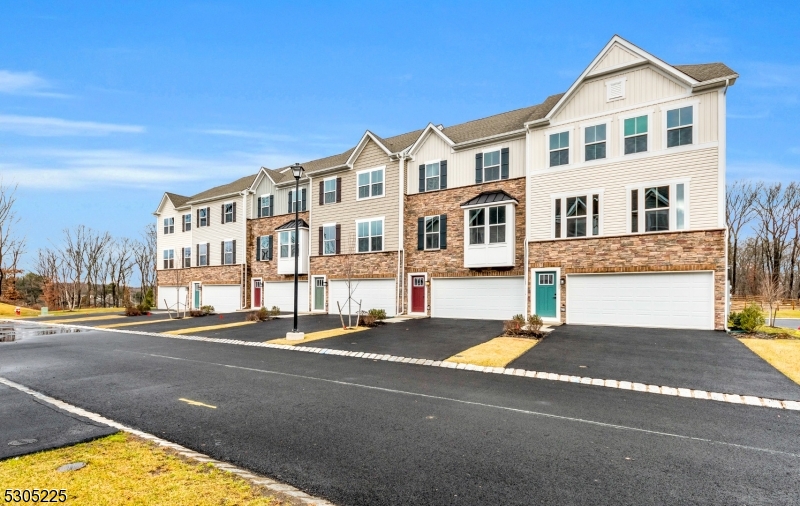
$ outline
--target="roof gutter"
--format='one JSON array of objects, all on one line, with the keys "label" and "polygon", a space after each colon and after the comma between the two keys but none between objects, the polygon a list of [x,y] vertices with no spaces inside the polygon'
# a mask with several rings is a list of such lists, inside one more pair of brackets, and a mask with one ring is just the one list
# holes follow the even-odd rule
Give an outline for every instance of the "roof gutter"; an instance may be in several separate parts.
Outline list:
[{"label": "roof gutter", "polygon": [[512,131],[472,140],[467,141],[455,144],[451,147],[456,151],[471,148],[483,144],[520,137],[524,137],[526,133],[526,128]]},{"label": "roof gutter", "polygon": [[216,196],[209,197],[202,199],[187,201],[186,204],[189,205],[197,204],[221,199],[235,196],[242,195],[244,190],[238,191],[220,195]]},{"label": "roof gutter", "polygon": [[549,118],[543,118],[541,119],[540,119],[524,123],[524,125],[528,131],[529,130],[535,128],[541,127],[542,126],[546,126],[550,124],[550,122]]},{"label": "roof gutter", "polygon": [[700,91],[723,86],[727,89],[727,88],[735,83],[739,76],[738,74],[735,74],[731,76],[717,78],[702,82],[695,85],[692,88],[693,91]]},{"label": "roof gutter", "polygon": [[340,165],[317,170],[313,172],[314,178],[321,174],[325,174],[345,169],[351,168],[351,166],[345,163]]}]

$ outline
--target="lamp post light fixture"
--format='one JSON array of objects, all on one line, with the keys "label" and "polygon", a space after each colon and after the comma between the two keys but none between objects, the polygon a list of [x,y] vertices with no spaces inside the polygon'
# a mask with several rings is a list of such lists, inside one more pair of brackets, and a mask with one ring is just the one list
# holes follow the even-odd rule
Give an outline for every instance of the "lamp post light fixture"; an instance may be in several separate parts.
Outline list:
[{"label": "lamp post light fixture", "polygon": [[305,169],[298,163],[291,166],[292,173],[296,181],[296,188],[293,197],[295,200],[294,205],[295,209],[294,248],[294,305],[293,330],[286,335],[286,340],[304,340],[304,333],[298,331],[298,284],[299,256],[300,252],[299,241],[299,209],[298,205],[299,185],[299,181]]}]

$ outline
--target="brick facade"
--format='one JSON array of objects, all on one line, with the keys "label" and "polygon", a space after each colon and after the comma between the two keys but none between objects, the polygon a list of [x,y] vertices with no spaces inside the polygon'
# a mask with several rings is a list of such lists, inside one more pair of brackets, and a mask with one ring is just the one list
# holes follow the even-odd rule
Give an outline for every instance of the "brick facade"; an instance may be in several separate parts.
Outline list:
[{"label": "brick facade", "polygon": [[[562,277],[568,274],[588,273],[656,272],[675,271],[709,270],[714,272],[715,312],[715,329],[724,330],[726,268],[725,263],[725,230],[713,230],[631,235],[597,238],[586,238],[532,242],[529,246],[529,268],[560,267]],[[561,305],[566,307],[566,291],[570,288],[568,283],[561,289]],[[527,289],[528,304],[531,308],[531,285]],[[560,318],[565,321],[566,316],[563,311]]]},{"label": "brick facade", "polygon": [[[524,266],[526,182],[525,177],[474,185],[464,186],[435,192],[406,195],[404,222],[405,274],[402,306],[408,312],[408,296],[409,282],[407,277],[408,273],[427,273],[429,277],[455,277],[503,275],[522,275]],[[515,267],[498,269],[473,269],[464,267],[464,211],[460,206],[465,202],[483,192],[503,190],[518,201],[515,214]],[[447,214],[447,249],[428,251],[417,249],[418,217]],[[430,307],[431,287],[427,286],[427,303]]]},{"label": "brick facade", "polygon": [[[397,275],[399,253],[395,250],[375,253],[355,253],[351,254],[352,268],[351,279],[395,279]],[[330,255],[324,256],[312,255],[310,259],[310,277],[317,276],[326,276],[326,281],[348,279],[346,274],[348,258],[344,255]],[[324,291],[327,311],[336,312],[335,306],[332,311],[329,305],[329,289],[327,286]]]}]

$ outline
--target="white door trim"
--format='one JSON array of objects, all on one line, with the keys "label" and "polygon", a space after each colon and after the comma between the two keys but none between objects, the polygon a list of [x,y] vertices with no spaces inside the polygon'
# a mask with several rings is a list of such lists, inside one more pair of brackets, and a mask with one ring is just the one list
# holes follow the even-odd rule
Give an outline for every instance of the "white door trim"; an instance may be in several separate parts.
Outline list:
[{"label": "white door trim", "polygon": [[[263,306],[264,286],[263,278],[260,277],[256,278],[251,278],[251,309],[259,309]],[[255,285],[255,281],[261,281],[261,291],[260,295],[261,301],[260,299],[258,306],[254,305]]]},{"label": "white door trim", "polygon": [[[542,320],[545,323],[561,323],[560,315],[562,314],[561,289],[561,267],[551,267],[549,268],[531,268],[530,285],[530,294],[531,300],[530,313],[535,315],[536,301],[535,295],[536,281],[536,274],[539,272],[556,272],[556,302],[557,315],[555,318],[547,317],[543,317]],[[570,307],[567,303],[567,309]]]},{"label": "white door trim", "polygon": [[[425,272],[417,272],[413,273],[408,273],[408,282],[407,286],[410,288],[407,294],[407,299],[408,315],[427,315],[428,313],[429,302],[428,299],[428,274]],[[412,296],[413,286],[412,282],[413,276],[423,276],[425,279],[425,287],[424,292],[425,296],[425,300],[424,304],[425,310],[424,312],[412,312]]]},{"label": "white door trim", "polygon": [[[190,284],[191,295],[190,299],[191,301],[192,309],[199,309],[202,307],[203,297],[202,287],[203,285],[201,281],[192,281]],[[194,295],[195,285],[200,285],[200,299],[198,307],[194,307]]]}]

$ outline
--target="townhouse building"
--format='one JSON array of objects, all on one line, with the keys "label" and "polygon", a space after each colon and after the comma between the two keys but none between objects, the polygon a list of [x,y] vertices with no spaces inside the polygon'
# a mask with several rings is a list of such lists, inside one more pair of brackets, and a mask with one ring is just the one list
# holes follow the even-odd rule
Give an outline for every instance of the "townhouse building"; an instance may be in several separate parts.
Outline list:
[{"label": "townhouse building", "polygon": [[[425,128],[385,139],[368,130],[354,147],[337,155],[306,162],[299,193],[288,167],[259,173],[191,197],[166,193],[159,207],[159,250],[164,256],[159,272],[159,291],[196,294],[193,283],[199,283],[201,300],[236,297],[238,308],[276,305],[287,311],[293,304],[294,253],[299,254],[301,281],[300,311],[337,313],[350,296],[365,309],[380,308],[391,314],[457,318],[509,319],[513,314],[536,314],[553,323],[723,329],[727,312],[725,201],[725,104],[727,91],[739,76],[724,64],[671,65],[615,35],[566,91],[548,97],[535,105],[452,126],[429,123]],[[244,222],[224,230],[222,217],[212,240],[168,232],[168,219],[179,221],[203,208],[223,213],[230,201],[242,202]],[[211,264],[187,268],[179,283],[168,256],[188,244],[195,248],[206,240]],[[300,212],[300,238],[294,238],[294,205]],[[229,265],[222,253],[227,248],[236,251]]]}]

